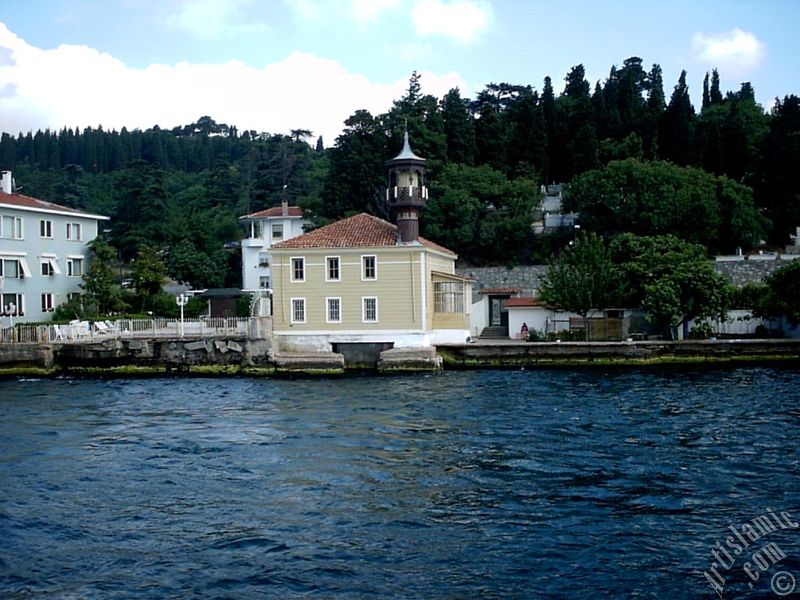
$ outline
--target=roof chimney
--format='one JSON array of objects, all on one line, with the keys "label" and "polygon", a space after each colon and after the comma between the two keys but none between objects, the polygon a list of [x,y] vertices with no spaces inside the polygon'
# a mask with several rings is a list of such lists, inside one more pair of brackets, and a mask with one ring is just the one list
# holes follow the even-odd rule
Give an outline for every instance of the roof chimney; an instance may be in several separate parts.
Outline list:
[{"label": "roof chimney", "polygon": [[13,191],[12,176],[12,171],[2,171],[0,178],[0,186],[3,192],[10,195]]},{"label": "roof chimney", "polygon": [[288,216],[288,200],[284,199],[281,202],[281,212],[282,216]]}]

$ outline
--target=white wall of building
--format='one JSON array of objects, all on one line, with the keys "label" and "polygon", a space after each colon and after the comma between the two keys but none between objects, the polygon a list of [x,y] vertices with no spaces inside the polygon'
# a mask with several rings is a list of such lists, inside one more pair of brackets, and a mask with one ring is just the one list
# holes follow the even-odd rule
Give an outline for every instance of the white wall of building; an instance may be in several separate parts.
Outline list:
[{"label": "white wall of building", "polygon": [[[87,245],[98,235],[98,222],[104,222],[108,218],[78,213],[70,213],[15,206],[0,199],[0,258],[3,262],[3,275],[0,281],[0,313],[10,313],[9,306],[15,304],[14,315],[4,314],[3,325],[8,327],[12,319],[15,323],[51,320],[53,309],[68,301],[70,295],[81,292],[82,275],[88,270],[90,253]],[[15,222],[21,225],[21,230],[16,230]]]},{"label": "white wall of building", "polygon": [[[241,242],[243,290],[250,290],[264,289],[262,282],[263,277],[269,278],[269,288],[272,288],[272,279],[271,266],[261,266],[261,253],[266,253],[267,262],[271,265],[272,258],[268,250],[275,244],[296,237],[304,233],[303,227],[310,222],[302,217],[281,216],[246,221],[249,235]],[[279,238],[273,238],[273,225],[282,226],[283,235]],[[254,231],[257,235],[253,236]],[[253,227],[255,223],[255,232]]]},{"label": "white wall of building", "polygon": [[470,334],[473,339],[476,339],[484,328],[488,326],[489,300],[487,296],[481,296],[479,300],[471,304],[470,311]]}]

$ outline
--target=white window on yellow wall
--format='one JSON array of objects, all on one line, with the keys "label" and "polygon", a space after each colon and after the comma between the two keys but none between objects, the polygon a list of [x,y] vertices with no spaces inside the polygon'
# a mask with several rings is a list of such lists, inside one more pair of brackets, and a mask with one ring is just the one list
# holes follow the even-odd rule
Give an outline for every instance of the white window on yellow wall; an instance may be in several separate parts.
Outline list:
[{"label": "white window on yellow wall", "polygon": [[328,297],[326,300],[326,323],[341,323],[341,298],[337,297]]},{"label": "white window on yellow wall", "polygon": [[326,259],[326,281],[328,282],[341,281],[340,262],[340,256],[327,256]]},{"label": "white window on yellow wall", "polygon": [[290,302],[290,317],[292,323],[306,323],[306,303],[305,298],[292,298]]},{"label": "white window on yellow wall", "polygon": [[362,280],[377,280],[377,257],[374,255],[364,255],[362,258]]},{"label": "white window on yellow wall", "polygon": [[291,267],[291,281],[296,282],[300,282],[305,281],[305,259],[302,257],[293,257],[290,259]]},{"label": "white window on yellow wall", "polygon": [[362,321],[365,323],[374,323],[378,322],[378,301],[377,297],[362,297]]}]

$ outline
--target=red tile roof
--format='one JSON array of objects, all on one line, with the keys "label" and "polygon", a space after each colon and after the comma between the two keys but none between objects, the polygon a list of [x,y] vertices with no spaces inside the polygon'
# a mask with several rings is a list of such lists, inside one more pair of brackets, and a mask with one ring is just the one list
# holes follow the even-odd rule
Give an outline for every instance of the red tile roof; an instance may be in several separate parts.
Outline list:
[{"label": "red tile roof", "polygon": [[[284,216],[281,206],[276,206],[249,214],[239,218],[241,219],[267,218]],[[303,210],[297,206],[289,206],[287,212],[287,217],[303,217]]]},{"label": "red tile roof", "polygon": [[0,204],[10,205],[22,208],[28,208],[51,211],[64,212],[77,215],[104,219],[108,219],[108,217],[90,214],[83,211],[78,210],[17,193],[9,194],[0,191]]},{"label": "red tile roof", "polygon": [[478,290],[480,294],[503,295],[509,295],[516,294],[522,291],[522,288],[513,288],[509,287],[505,288],[501,287],[497,287],[495,288],[483,288]]},{"label": "red tile roof", "polygon": [[[311,231],[305,234],[274,245],[273,248],[337,248],[360,247],[389,247],[398,245],[398,231],[396,226],[381,219],[365,213],[361,213],[352,217],[338,221]],[[455,252],[420,237],[419,242],[426,247],[455,256]]]},{"label": "red tile roof", "polygon": [[535,307],[541,305],[539,301],[535,298],[529,297],[514,297],[516,298],[511,298],[507,301],[506,306],[507,308],[524,307]]}]

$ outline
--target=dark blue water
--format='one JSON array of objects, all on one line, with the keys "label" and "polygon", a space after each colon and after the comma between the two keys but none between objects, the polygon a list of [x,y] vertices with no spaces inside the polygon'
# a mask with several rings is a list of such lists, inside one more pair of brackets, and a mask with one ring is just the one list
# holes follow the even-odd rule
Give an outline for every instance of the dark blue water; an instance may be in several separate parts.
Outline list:
[{"label": "dark blue water", "polygon": [[[446,373],[436,376],[289,381],[257,379],[49,380],[0,382],[0,596],[7,598],[256,598],[260,597],[425,598],[716,598],[703,573],[712,565],[711,546],[730,533],[728,525],[746,522],[770,508],[800,517],[800,371],[741,368],[737,370],[656,372],[544,371]],[[750,592],[740,562],[726,573],[724,597],[771,597],[770,576],[781,569],[800,577],[800,529],[770,534],[788,556],[763,575]]]}]

